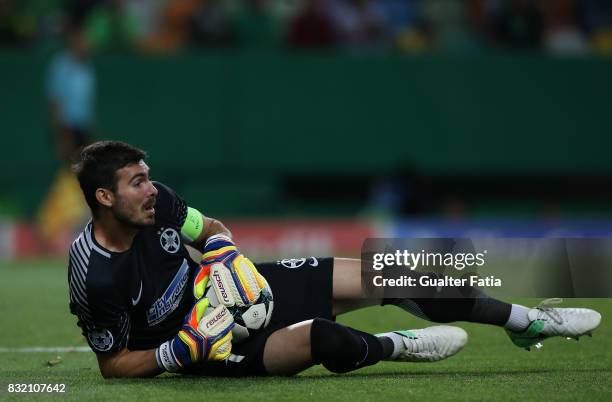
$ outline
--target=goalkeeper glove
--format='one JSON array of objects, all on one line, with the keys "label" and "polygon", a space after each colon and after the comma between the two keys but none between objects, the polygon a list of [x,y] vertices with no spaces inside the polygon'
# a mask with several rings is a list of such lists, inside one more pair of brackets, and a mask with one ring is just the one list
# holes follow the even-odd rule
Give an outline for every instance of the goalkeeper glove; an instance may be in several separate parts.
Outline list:
[{"label": "goalkeeper glove", "polygon": [[186,316],[182,328],[175,337],[159,346],[156,350],[156,356],[159,367],[171,372],[176,372],[191,364],[207,360],[223,360],[229,356],[231,351],[232,330],[234,323],[232,315],[223,304],[206,313],[209,303],[208,298],[201,298]]},{"label": "goalkeeper glove", "polygon": [[[227,307],[235,306],[242,307],[249,306],[256,302],[260,296],[261,291],[266,285],[264,278],[259,273],[252,262],[248,258],[241,254],[230,238],[221,234],[210,237],[206,242],[201,263],[201,276],[209,275],[219,301]],[[195,298],[203,297],[205,289],[206,281],[200,281],[205,285],[197,284],[197,277],[194,289]]]}]

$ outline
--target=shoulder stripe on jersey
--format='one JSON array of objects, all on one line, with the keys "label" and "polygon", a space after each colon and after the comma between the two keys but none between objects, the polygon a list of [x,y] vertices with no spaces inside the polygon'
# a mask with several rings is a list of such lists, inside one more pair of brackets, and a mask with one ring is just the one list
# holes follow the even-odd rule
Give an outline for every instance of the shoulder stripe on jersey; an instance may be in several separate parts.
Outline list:
[{"label": "shoulder stripe on jersey", "polygon": [[91,233],[92,227],[91,223],[89,223],[86,228],[85,233],[85,235],[89,248],[94,250],[100,254],[107,258],[110,258],[110,253],[107,253],[109,252],[103,250],[94,243],[91,237]]},{"label": "shoulder stripe on jersey", "polygon": [[69,250],[74,253],[75,258],[77,257],[84,266],[88,266],[89,260],[90,249],[82,242],[83,238],[83,233],[81,233],[79,237],[73,242]]},{"label": "shoulder stripe on jersey", "polygon": [[75,304],[77,306],[78,310],[77,315],[78,313],[79,318],[83,319],[86,321],[92,321],[91,312],[88,307],[78,301],[79,300],[72,289],[70,289],[70,298],[71,302]]},{"label": "shoulder stripe on jersey", "polygon": [[90,312],[87,298],[86,283],[89,261],[89,257],[91,253],[91,248],[86,245],[85,238],[87,232],[91,227],[90,222],[84,230],[75,240],[72,244],[69,250],[69,291],[72,301],[78,306],[80,311],[88,316]]},{"label": "shoulder stripe on jersey", "polygon": [[87,272],[87,265],[82,262],[77,256],[74,250],[70,248],[69,255],[69,263],[72,267],[71,272],[72,272],[76,271],[79,275],[79,277],[83,283],[85,280]]},{"label": "shoulder stripe on jersey", "polygon": [[69,252],[69,262],[74,265],[75,270],[78,274],[81,279],[84,284],[86,276],[88,269],[88,263],[84,262],[81,258],[78,253],[75,249],[71,248]]},{"label": "shoulder stripe on jersey", "polygon": [[82,233],[77,239],[76,244],[83,250],[84,256],[83,254],[84,259],[89,260],[91,254],[91,250],[87,245],[83,235]]},{"label": "shoulder stripe on jersey", "polygon": [[84,307],[88,307],[88,304],[86,294],[81,284],[80,284],[74,279],[74,275],[71,275],[70,287],[70,291],[72,292],[76,302],[80,305]]},{"label": "shoulder stripe on jersey", "polygon": [[[89,261],[83,258],[79,251],[77,247],[71,247],[69,253],[69,257],[73,259],[76,263],[78,263],[81,273],[85,274],[87,271],[87,268],[89,264]],[[85,275],[81,276],[85,277]]]},{"label": "shoulder stripe on jersey", "polygon": [[91,321],[91,312],[87,304],[82,301],[83,300],[82,296],[79,296],[75,287],[71,285],[70,290],[70,297],[72,302],[77,306],[78,310],[78,315],[80,319],[85,319],[85,321]]},{"label": "shoulder stripe on jersey", "polygon": [[82,283],[77,279],[75,279],[75,275],[71,273],[71,284],[70,282],[71,288],[71,292],[72,290],[80,303],[86,306],[88,305],[85,290],[84,284]]},{"label": "shoulder stripe on jersey", "polygon": [[70,278],[72,287],[77,288],[73,290],[78,291],[78,292],[80,296],[85,296],[85,288],[84,283],[81,279],[77,277],[78,276],[74,274],[75,269],[71,270]]}]

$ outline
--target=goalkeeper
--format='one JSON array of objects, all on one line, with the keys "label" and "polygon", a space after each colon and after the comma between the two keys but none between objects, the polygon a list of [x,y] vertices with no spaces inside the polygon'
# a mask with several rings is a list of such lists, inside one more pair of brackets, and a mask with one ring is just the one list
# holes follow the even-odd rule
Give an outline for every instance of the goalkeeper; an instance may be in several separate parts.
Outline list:
[{"label": "goalkeeper", "polygon": [[[361,284],[359,260],[309,257],[299,266],[281,262],[254,265],[238,251],[224,225],[190,207],[168,187],[150,180],[143,150],[118,141],[103,141],[85,147],[75,168],[81,188],[92,213],[92,219],[70,246],[68,275],[71,312],[76,315],[83,334],[97,357],[103,377],[141,377],[154,376],[166,371],[202,375],[242,376],[295,374],[315,364],[322,364],[332,372],[343,373],[385,360],[419,362],[442,360],[458,352],[467,343],[467,334],[460,328],[444,325],[417,330],[391,332],[373,335],[335,323],[336,315],[370,305],[393,304],[421,317],[437,322],[466,321],[503,326],[516,346],[528,347],[550,336],[578,337],[593,330],[599,323],[601,315],[589,309],[560,309],[544,305],[531,309],[486,297],[458,299],[389,299],[380,294],[366,299]],[[212,281],[212,286],[223,286],[227,298],[245,306],[256,300],[266,278],[274,292],[275,309],[270,324],[262,331],[240,343],[232,343],[233,318],[224,303],[210,309],[204,290],[212,267],[222,259],[224,268],[218,272],[221,281]],[[190,258],[186,243],[205,253],[200,265]]]}]

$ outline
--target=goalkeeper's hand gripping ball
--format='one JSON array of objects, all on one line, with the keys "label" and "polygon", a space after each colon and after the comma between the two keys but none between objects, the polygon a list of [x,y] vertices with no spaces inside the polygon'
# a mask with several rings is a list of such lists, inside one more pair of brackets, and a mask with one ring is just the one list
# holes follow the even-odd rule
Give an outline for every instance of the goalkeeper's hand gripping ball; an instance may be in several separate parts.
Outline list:
[{"label": "goalkeeper's hand gripping ball", "polygon": [[250,260],[239,252],[232,240],[222,234],[210,237],[205,245],[204,252],[194,284],[194,296],[198,299],[204,296],[207,283],[210,280],[219,301],[227,307],[247,307],[253,305],[259,298],[262,290],[267,286],[264,279]]},{"label": "goalkeeper's hand gripping ball", "polygon": [[171,372],[177,372],[190,365],[199,362],[210,360],[225,360],[231,353],[232,330],[234,323],[232,315],[226,307],[221,304],[209,310],[209,300],[203,297],[195,303],[191,310],[185,317],[182,327],[175,337],[159,346],[156,350],[156,356],[159,367]]}]

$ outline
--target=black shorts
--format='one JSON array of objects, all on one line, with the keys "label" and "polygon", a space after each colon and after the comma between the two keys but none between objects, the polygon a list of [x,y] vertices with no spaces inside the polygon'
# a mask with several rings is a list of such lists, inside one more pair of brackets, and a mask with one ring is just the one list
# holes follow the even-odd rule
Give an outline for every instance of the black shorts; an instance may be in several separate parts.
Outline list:
[{"label": "black shorts", "polygon": [[275,262],[256,264],[258,270],[267,280],[272,290],[274,299],[274,308],[272,317],[268,326],[257,334],[240,343],[232,345],[232,354],[229,359],[223,362],[208,362],[193,366],[184,374],[202,376],[220,376],[231,377],[268,375],[263,364],[263,355],[266,342],[269,336],[277,330],[293,324],[318,317],[334,320],[333,311],[333,258],[307,257],[309,258],[287,259]]}]

